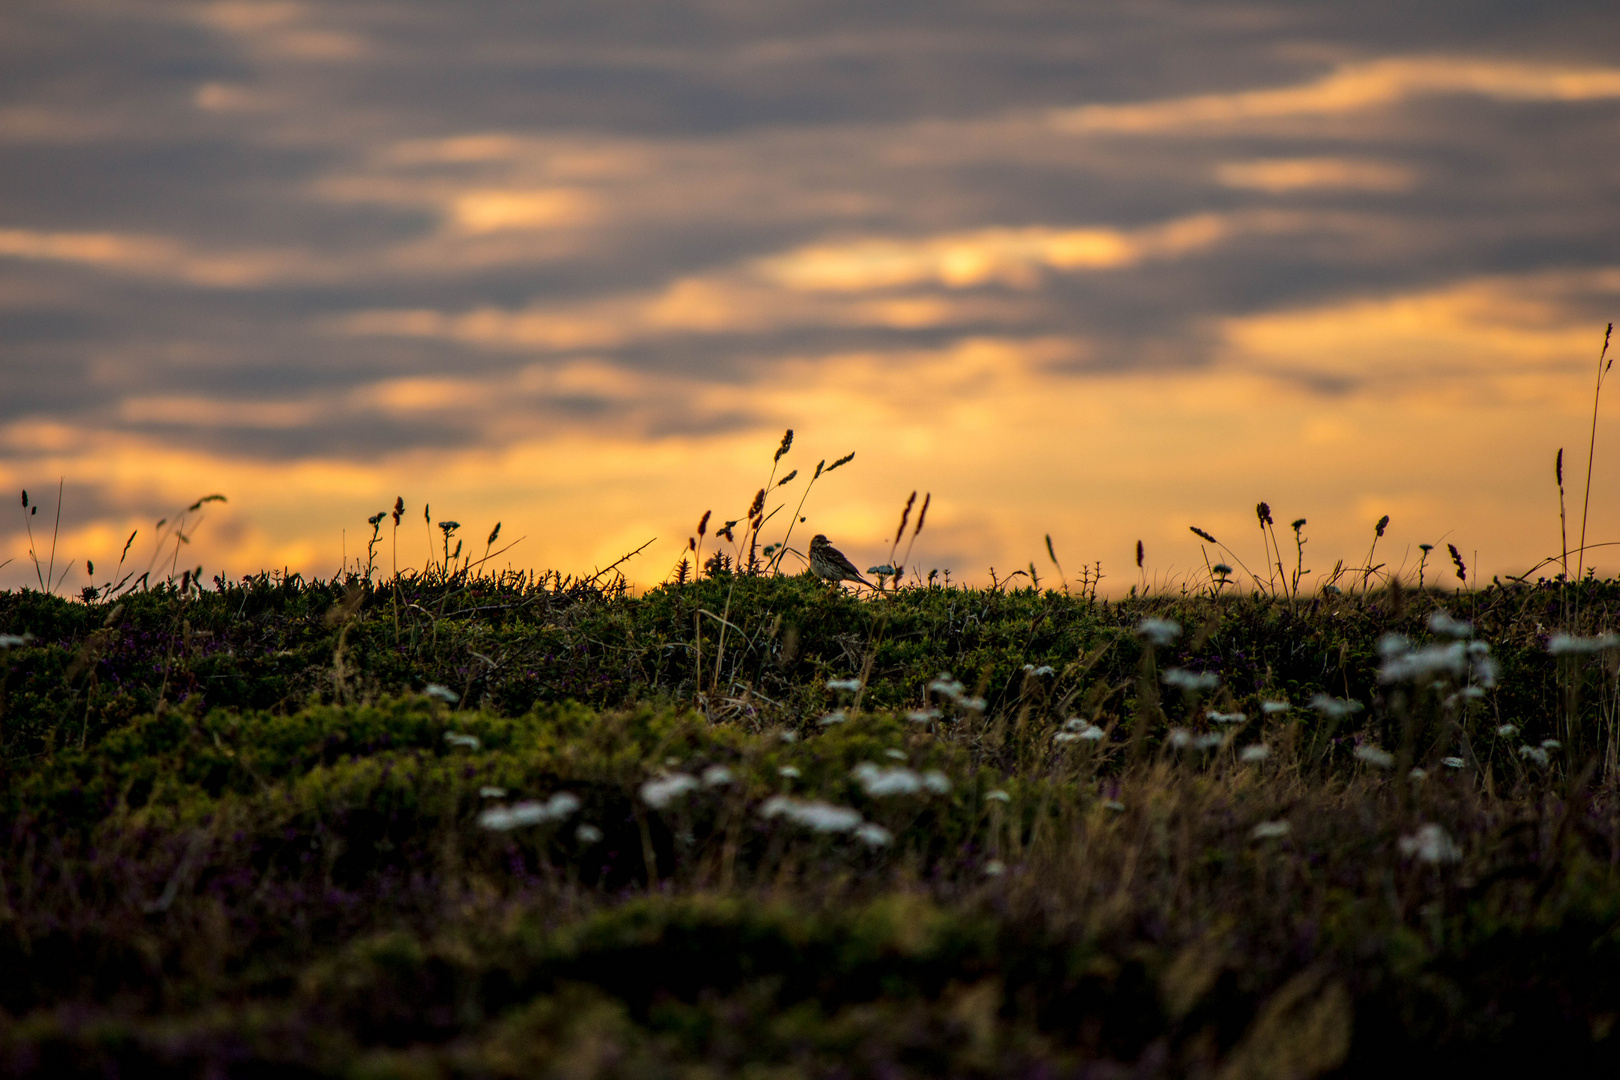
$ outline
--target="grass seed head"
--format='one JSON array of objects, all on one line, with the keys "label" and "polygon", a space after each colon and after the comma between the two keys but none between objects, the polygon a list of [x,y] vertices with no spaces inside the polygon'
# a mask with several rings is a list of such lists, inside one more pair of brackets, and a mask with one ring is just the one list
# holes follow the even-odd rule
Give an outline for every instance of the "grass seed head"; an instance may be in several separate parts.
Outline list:
[{"label": "grass seed head", "polygon": [[793,440],[793,429],[787,429],[777,450],[773,459],[773,463],[777,461],[790,450]]},{"label": "grass seed head", "polygon": [[765,496],[765,491],[762,487],[756,494],[751,504],[747,517],[752,519],[760,515],[763,509]]},{"label": "grass seed head", "polygon": [[706,529],[713,510],[706,510],[702,516],[696,530],[698,538],[705,535]]},{"label": "grass seed head", "polygon": [[921,532],[931,500],[931,493],[925,493],[924,502],[920,511],[913,534],[914,539]]},{"label": "grass seed head", "polygon": [[1390,520],[1390,516],[1386,514],[1382,516],[1375,526],[1375,535],[1379,538],[1383,537]]},{"label": "grass seed head", "polygon": [[850,462],[855,457],[855,452],[851,452],[841,458],[837,459],[833,464],[826,469],[828,473]]},{"label": "grass seed head", "polygon": [[797,470],[793,470],[779,481],[777,482],[776,487],[784,486],[796,478],[797,474]]},{"label": "grass seed head", "polygon": [[1259,522],[1263,525],[1270,525],[1274,524],[1270,508],[1267,502],[1262,501],[1257,504],[1256,511]]},{"label": "grass seed head", "polygon": [[1190,531],[1202,539],[1212,544],[1219,545],[1219,541],[1209,533],[1195,526],[1190,526]]}]

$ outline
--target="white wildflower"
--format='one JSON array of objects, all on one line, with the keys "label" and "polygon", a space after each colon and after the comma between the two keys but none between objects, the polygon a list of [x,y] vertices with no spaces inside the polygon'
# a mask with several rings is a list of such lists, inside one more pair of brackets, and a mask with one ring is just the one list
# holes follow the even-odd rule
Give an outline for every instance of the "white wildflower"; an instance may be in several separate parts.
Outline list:
[{"label": "white wildflower", "polygon": [[903,751],[892,748],[885,750],[885,756],[897,760],[903,761],[907,760],[907,754]]},{"label": "white wildflower", "polygon": [[893,840],[893,835],[889,830],[878,824],[867,822],[861,824],[854,829],[854,837],[871,847],[878,847],[887,846]]},{"label": "white wildflower", "polygon": [[851,775],[859,782],[866,795],[874,798],[918,794],[924,789],[921,777],[911,769],[899,766],[881,767],[870,762],[862,762],[854,768]]},{"label": "white wildflower", "polygon": [[446,732],[444,736],[445,742],[453,746],[476,750],[480,748],[481,744],[478,737],[457,732]]},{"label": "white wildflower", "polygon": [[1549,738],[1542,741],[1540,747],[1546,750],[1554,750],[1561,749],[1561,743],[1558,739]]},{"label": "white wildflower", "polygon": [[1039,677],[1051,676],[1055,673],[1055,669],[1049,665],[1043,665],[1038,667],[1026,663],[1023,667],[1023,671],[1028,675]]},{"label": "white wildflower", "polygon": [[1194,733],[1185,728],[1178,727],[1170,729],[1167,740],[1172,747],[1178,749],[1183,749],[1192,745],[1194,740]]},{"label": "white wildflower", "polygon": [[1620,648],[1620,636],[1612,632],[1607,632],[1591,638],[1583,638],[1560,632],[1550,635],[1547,647],[1549,653],[1556,656],[1590,654]]},{"label": "white wildflower", "polygon": [[1211,721],[1221,724],[1233,724],[1245,722],[1247,718],[1243,712],[1222,712],[1214,710],[1208,710],[1205,715]]},{"label": "white wildflower", "polygon": [[993,801],[1005,803],[1010,802],[1011,797],[1005,790],[999,789],[994,789],[986,793],[984,797],[986,801]]},{"label": "white wildflower", "polygon": [[910,711],[906,715],[907,720],[916,723],[928,723],[940,719],[942,714],[939,709],[929,708],[931,709]]},{"label": "white wildflower", "polygon": [[1471,637],[1474,629],[1471,623],[1455,619],[1442,609],[1432,613],[1427,620],[1427,624],[1430,631],[1439,636],[1461,639]]},{"label": "white wildflower", "polygon": [[545,802],[529,800],[502,807],[492,807],[481,812],[477,821],[485,828],[504,831],[518,827],[564,820],[578,811],[582,804],[576,796],[568,793],[557,793]]},{"label": "white wildflower", "polygon": [[1459,861],[1462,853],[1458,846],[1440,825],[1433,823],[1424,823],[1412,835],[1399,838],[1398,845],[1402,856],[1430,864],[1439,864]]},{"label": "white wildflower", "polygon": [[1085,741],[1099,741],[1105,738],[1106,734],[1103,728],[1093,725],[1089,725],[1076,733],[1078,738]]},{"label": "white wildflower", "polygon": [[1421,767],[1415,766],[1409,771],[1408,779],[1412,781],[1420,781],[1426,779],[1427,775],[1427,771]]},{"label": "white wildflower", "polygon": [[1104,808],[1112,812],[1120,813],[1124,812],[1126,808],[1124,804],[1117,800],[1109,800],[1103,803]]},{"label": "white wildflower", "polygon": [[1270,748],[1263,744],[1255,744],[1245,747],[1240,754],[1240,760],[1244,762],[1255,763],[1267,760],[1271,755]]},{"label": "white wildflower", "polygon": [[716,764],[706,768],[701,775],[701,779],[704,786],[710,787],[726,785],[731,783],[734,777],[731,769],[723,765]]},{"label": "white wildflower", "polygon": [[845,723],[848,719],[847,714],[844,710],[840,709],[826,714],[819,718],[818,723],[823,726],[830,726]]},{"label": "white wildflower", "polygon": [[1057,743],[1067,743],[1080,740],[1080,736],[1078,733],[1065,731],[1061,731],[1054,734],[1053,741]]},{"label": "white wildflower", "polygon": [[951,789],[951,782],[945,774],[938,770],[927,770],[922,775],[922,782],[924,789],[933,794],[948,794]]},{"label": "white wildflower", "polygon": [[1547,750],[1537,746],[1522,745],[1519,750],[1520,756],[1538,767],[1545,768],[1550,764],[1550,756]]},{"label": "white wildflower", "polygon": [[1318,692],[1312,696],[1309,705],[1327,719],[1341,720],[1361,711],[1365,706],[1357,700],[1334,698],[1324,693]]},{"label": "white wildflower", "polygon": [[1467,672],[1469,663],[1463,643],[1435,644],[1413,650],[1405,639],[1391,633],[1381,640],[1379,648],[1384,661],[1380,669],[1380,681],[1385,683],[1402,682],[1428,682],[1440,677],[1459,678]]},{"label": "white wildflower", "polygon": [[1353,755],[1360,761],[1377,768],[1388,768],[1394,764],[1394,755],[1387,751],[1371,745],[1357,746]]},{"label": "white wildflower", "polygon": [[1448,768],[1457,769],[1461,769],[1466,766],[1466,762],[1464,758],[1455,756],[1449,756],[1442,759],[1442,764]]},{"label": "white wildflower", "polygon": [[1517,735],[1519,730],[1517,726],[1510,723],[1505,723],[1496,727],[1496,734],[1503,738],[1511,738]]},{"label": "white wildflower", "polygon": [[1278,839],[1289,836],[1291,832],[1291,823],[1285,820],[1273,820],[1258,823],[1250,831],[1249,836],[1251,840],[1261,841],[1265,840]]},{"label": "white wildflower", "polygon": [[459,696],[445,686],[435,683],[429,683],[424,688],[422,692],[425,696],[439,700],[449,704],[455,704],[460,700]]},{"label": "white wildflower", "polygon": [[486,785],[479,788],[479,794],[481,798],[492,799],[501,799],[506,797],[507,793],[507,789],[496,786],[490,786]]},{"label": "white wildflower", "polygon": [[862,824],[862,817],[856,810],[819,801],[803,801],[784,796],[773,796],[761,805],[759,812],[765,818],[785,817],[790,821],[817,832],[849,832]]},{"label": "white wildflower", "polygon": [[1182,633],[1182,626],[1174,620],[1159,618],[1146,618],[1136,628],[1136,633],[1156,646],[1163,647],[1171,645]]},{"label": "white wildflower", "polygon": [[946,697],[954,699],[960,697],[965,689],[964,685],[948,673],[941,673],[938,677],[928,684],[926,688],[929,692],[941,694]]},{"label": "white wildflower", "polygon": [[961,707],[970,711],[981,712],[987,707],[987,701],[982,697],[965,697],[960,699],[959,703]]},{"label": "white wildflower", "polygon": [[587,823],[582,823],[575,829],[575,837],[580,843],[588,845],[600,842],[604,837],[603,832],[595,826]]},{"label": "white wildflower", "polygon": [[1219,676],[1211,672],[1194,672],[1179,668],[1165,669],[1160,678],[1166,685],[1181,689],[1187,692],[1199,692],[1213,690],[1219,683]]},{"label": "white wildflower", "polygon": [[0,649],[7,649],[24,646],[34,639],[31,634],[15,635],[17,634],[0,634]]},{"label": "white wildflower", "polygon": [[661,810],[699,787],[699,781],[690,775],[678,773],[670,776],[649,779],[640,786],[639,793],[643,801],[650,807],[656,810]]},{"label": "white wildflower", "polygon": [[791,765],[783,766],[778,769],[778,774],[784,778],[795,779],[801,777],[801,771],[796,767]]},{"label": "white wildflower", "polygon": [[1005,872],[1005,865],[1000,859],[991,859],[984,864],[983,869],[984,875],[990,877],[997,877],[1002,876]]},{"label": "white wildflower", "polygon": [[858,692],[862,686],[861,680],[857,678],[850,678],[846,679],[832,679],[827,681],[826,685],[829,690],[840,692]]},{"label": "white wildflower", "polygon": [[797,733],[791,730],[784,730],[779,733],[779,739],[784,743],[793,743],[797,741],[798,737]]},{"label": "white wildflower", "polygon": [[1287,701],[1280,701],[1272,700],[1261,702],[1261,708],[1263,713],[1269,716],[1289,712],[1292,708],[1292,704]]}]

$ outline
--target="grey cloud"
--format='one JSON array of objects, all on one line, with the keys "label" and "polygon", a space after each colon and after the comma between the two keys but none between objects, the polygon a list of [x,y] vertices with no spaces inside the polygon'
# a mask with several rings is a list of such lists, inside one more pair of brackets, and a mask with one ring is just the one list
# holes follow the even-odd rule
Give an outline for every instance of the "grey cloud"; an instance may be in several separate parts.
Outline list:
[{"label": "grey cloud", "polygon": [[[679,391],[659,401],[502,392],[519,371],[591,358],[680,386],[770,384],[785,360],[864,350],[942,349],[967,336],[1047,338],[1073,343],[1052,368],[1069,374],[1203,364],[1216,353],[1218,320],[1493,275],[1609,266],[1616,243],[1614,101],[1506,102],[1468,94],[1437,94],[1387,108],[1221,129],[1061,133],[1046,120],[1056,110],[1305,85],[1348,63],[1428,54],[1603,67],[1620,37],[1606,4],[1406,4],[1106,3],[699,4],[490,2],[468,11],[423,1],[266,7],[30,0],[0,13],[0,242],[0,366],[0,425],[36,419],[144,434],[181,447],[276,459],[482,444],[533,422],[661,433],[750,423],[737,409],[695,414]],[[1199,214],[1295,220],[1291,227],[1243,229],[1175,256],[1100,269],[1033,268],[1024,280],[908,284],[906,297],[951,313],[902,326],[858,306],[905,290],[805,294],[765,282],[761,261],[868,239],[916,245],[998,229],[1141,231]],[[363,313],[427,312],[448,321],[482,310],[513,319],[526,313],[589,314],[615,333],[560,345],[334,331]],[[1221,182],[1223,166],[1288,159],[1347,159],[1405,171],[1407,185],[1266,190]],[[407,418],[376,405],[368,387],[403,377],[456,377],[493,389],[462,415],[431,411]],[[665,324],[638,312],[692,283],[734,290],[736,311],[710,326]],[[219,424],[129,403],[190,397],[256,406],[325,402],[270,422]],[[1613,294],[1569,287],[1561,301],[1598,315]],[[86,237],[111,237],[125,254],[97,256]]]}]

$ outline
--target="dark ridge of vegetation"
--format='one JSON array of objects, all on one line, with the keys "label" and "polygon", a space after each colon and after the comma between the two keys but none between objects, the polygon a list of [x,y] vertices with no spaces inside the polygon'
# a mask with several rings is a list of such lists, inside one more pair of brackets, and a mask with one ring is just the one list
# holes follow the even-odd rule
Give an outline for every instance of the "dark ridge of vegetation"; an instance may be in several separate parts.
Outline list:
[{"label": "dark ridge of vegetation", "polygon": [[1614,757],[1617,639],[1606,638],[1620,582],[1516,583],[1465,592],[1376,590],[1290,599],[1250,595],[1132,596],[1117,602],[1032,589],[907,588],[862,601],[811,580],[722,573],[644,594],[551,576],[320,582],[257,577],[204,592],[167,585],[85,605],[27,591],[0,594],[0,1073],[33,1076],[1182,1076],[1361,1076],[1390,1069],[1591,1071],[1620,1061],[1620,881]]}]

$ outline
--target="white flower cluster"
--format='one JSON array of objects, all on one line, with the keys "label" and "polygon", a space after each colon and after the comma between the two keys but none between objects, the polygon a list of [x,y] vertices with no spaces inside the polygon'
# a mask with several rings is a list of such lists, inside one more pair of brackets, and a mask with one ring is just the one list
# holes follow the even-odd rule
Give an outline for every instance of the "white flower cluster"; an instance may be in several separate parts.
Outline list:
[{"label": "white flower cluster", "polygon": [[1310,707],[1328,719],[1341,720],[1363,710],[1364,706],[1360,701],[1332,697],[1322,692],[1313,695],[1309,703]]},{"label": "white flower cluster", "polygon": [[1218,747],[1224,742],[1224,736],[1218,733],[1199,734],[1184,728],[1177,727],[1171,729],[1168,735],[1168,742],[1173,748],[1181,750],[1207,751]]},{"label": "white flower cluster", "polygon": [[1099,741],[1105,738],[1106,732],[1100,727],[1092,724],[1079,717],[1071,717],[1065,722],[1063,730],[1054,735],[1054,742],[1063,743],[1077,741]]},{"label": "white flower cluster", "polygon": [[1453,618],[1442,608],[1432,613],[1427,620],[1428,628],[1434,635],[1456,639],[1466,639],[1472,637],[1474,629],[1471,623]]},{"label": "white flower cluster", "polygon": [[1399,838],[1398,844],[1400,852],[1404,857],[1416,859],[1421,862],[1435,865],[1458,862],[1463,854],[1458,846],[1440,825],[1433,823],[1426,823],[1419,826],[1413,834]]},{"label": "white flower cluster", "polygon": [[1594,637],[1584,638],[1562,633],[1555,633],[1550,636],[1547,647],[1549,653],[1556,656],[1592,654],[1620,648],[1620,634],[1606,632]]},{"label": "white flower cluster", "polygon": [[1244,748],[1239,755],[1241,761],[1247,763],[1257,763],[1267,760],[1272,755],[1269,747],[1264,744],[1254,744]]},{"label": "white flower cluster", "polygon": [[830,726],[845,723],[848,718],[847,713],[843,709],[838,709],[823,715],[818,722],[821,726]]},{"label": "white flower cluster", "polygon": [[686,774],[679,773],[668,776],[652,778],[644,782],[638,791],[643,801],[650,807],[656,810],[662,810],[700,786],[700,780]]},{"label": "white flower cluster", "polygon": [[1184,690],[1189,693],[1210,691],[1219,685],[1219,676],[1211,672],[1194,672],[1179,668],[1169,668],[1162,673],[1161,678],[1166,685]]},{"label": "white flower cluster", "polygon": [[422,691],[425,696],[442,701],[448,704],[455,704],[460,700],[458,695],[443,685],[435,683],[428,683]]},{"label": "white flower cluster", "polygon": [[1519,755],[1539,768],[1547,768],[1550,763],[1550,755],[1546,749],[1526,744],[1519,748]]},{"label": "white flower cluster", "polygon": [[7,649],[24,646],[33,640],[33,635],[24,633],[23,635],[9,634],[0,634],[0,649]]},{"label": "white flower cluster", "polygon": [[877,824],[865,821],[859,811],[817,800],[799,800],[779,795],[766,800],[760,807],[759,812],[766,820],[783,817],[793,823],[816,832],[829,833],[851,833],[858,839],[872,847],[886,846],[894,839],[889,830]]},{"label": "white flower cluster", "polygon": [[934,708],[910,711],[906,715],[908,721],[919,723],[929,723],[942,717],[941,710]]},{"label": "white flower cluster", "polygon": [[1174,620],[1159,618],[1146,618],[1136,628],[1136,634],[1158,647],[1165,647],[1173,644],[1183,631],[1181,625]]},{"label": "white flower cluster", "polygon": [[1037,667],[1030,664],[1025,664],[1022,669],[1027,675],[1031,675],[1037,677],[1043,677],[1055,674],[1055,669],[1049,665],[1044,665]]},{"label": "white flower cluster", "polygon": [[480,741],[476,736],[455,732],[446,732],[444,736],[445,742],[452,746],[461,747],[472,750],[478,750],[481,745]]},{"label": "white flower cluster", "polygon": [[1395,760],[1394,755],[1387,751],[1371,745],[1362,745],[1355,748],[1354,755],[1358,760],[1377,768],[1388,768],[1392,766]]},{"label": "white flower cluster", "polygon": [[1222,712],[1214,710],[1207,710],[1205,714],[1207,719],[1219,724],[1236,724],[1245,722],[1247,718],[1243,712]]},{"label": "white flower cluster", "polygon": [[575,795],[565,792],[556,794],[544,802],[529,800],[515,803],[510,806],[492,807],[479,813],[478,822],[483,828],[501,831],[506,831],[522,826],[534,825],[565,820],[577,812],[583,804]]},{"label": "white flower cluster", "polygon": [[927,685],[927,691],[943,696],[964,709],[975,712],[983,712],[988,703],[982,697],[965,696],[965,685],[948,673],[942,673]]},{"label": "white flower cluster", "polygon": [[1383,636],[1378,644],[1383,661],[1380,671],[1380,681],[1384,683],[1404,682],[1421,683],[1442,679],[1461,679],[1466,676],[1471,684],[1470,689],[1481,688],[1487,689],[1495,687],[1499,670],[1487,644],[1480,641],[1454,641],[1417,648],[1403,635],[1391,633]]},{"label": "white flower cluster", "polygon": [[832,679],[827,681],[826,685],[828,689],[837,692],[857,692],[861,689],[862,683],[857,677],[847,679]]},{"label": "white flower cluster", "polygon": [[950,780],[939,770],[929,770],[919,773],[904,766],[882,767],[867,761],[855,766],[851,774],[860,784],[866,795],[877,798],[899,795],[912,795],[925,792],[933,794],[947,794],[951,789]]},{"label": "white flower cluster", "polygon": [[1261,703],[1261,709],[1264,714],[1268,716],[1281,714],[1290,711],[1293,707],[1291,703],[1287,701],[1268,700]]}]

